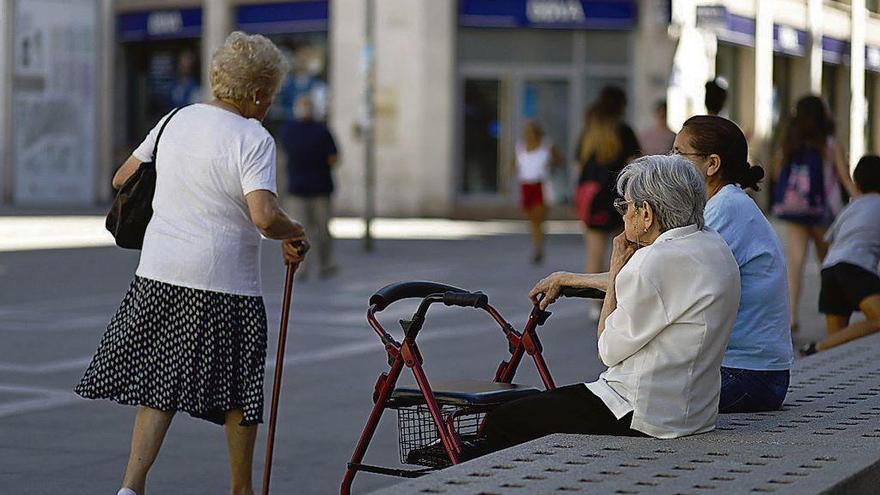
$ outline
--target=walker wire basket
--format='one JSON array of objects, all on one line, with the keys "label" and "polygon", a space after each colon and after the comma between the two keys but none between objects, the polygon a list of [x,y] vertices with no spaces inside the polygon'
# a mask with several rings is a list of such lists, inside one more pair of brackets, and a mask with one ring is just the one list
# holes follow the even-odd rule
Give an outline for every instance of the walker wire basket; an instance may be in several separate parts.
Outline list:
[{"label": "walker wire basket", "polygon": [[[450,466],[451,462],[441,441],[435,424],[428,408],[425,404],[397,407],[400,463],[436,468],[444,468]],[[478,430],[486,413],[486,409],[480,408],[461,407],[450,405],[441,405],[441,415],[445,423],[452,422],[455,430],[463,444],[469,444],[478,443],[480,438]]]}]

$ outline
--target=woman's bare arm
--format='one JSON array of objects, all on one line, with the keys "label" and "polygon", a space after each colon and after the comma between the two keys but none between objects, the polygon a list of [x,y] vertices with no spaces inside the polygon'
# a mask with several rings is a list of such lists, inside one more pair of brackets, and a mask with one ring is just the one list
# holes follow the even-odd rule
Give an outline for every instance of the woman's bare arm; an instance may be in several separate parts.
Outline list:
[{"label": "woman's bare arm", "polygon": [[279,206],[276,196],[271,191],[261,189],[250,192],[245,196],[252,222],[264,236],[271,239],[281,240],[304,237],[304,230],[301,224],[291,219]]},{"label": "woman's bare arm", "polygon": [[834,147],[834,166],[840,181],[850,196],[854,197],[858,194],[850,174],[849,168],[843,148],[844,147],[837,142]]},{"label": "woman's bare arm", "polygon": [[134,156],[132,154],[119,168],[114,175],[112,182],[113,189],[120,189],[125,182],[137,171],[142,162]]},{"label": "woman's bare arm", "polygon": [[561,293],[562,289],[567,287],[578,288],[592,288],[605,291],[609,285],[608,273],[590,274],[581,274],[566,272],[555,272],[537,283],[529,293],[529,297],[534,304],[539,304],[540,309],[545,309],[557,299]]}]

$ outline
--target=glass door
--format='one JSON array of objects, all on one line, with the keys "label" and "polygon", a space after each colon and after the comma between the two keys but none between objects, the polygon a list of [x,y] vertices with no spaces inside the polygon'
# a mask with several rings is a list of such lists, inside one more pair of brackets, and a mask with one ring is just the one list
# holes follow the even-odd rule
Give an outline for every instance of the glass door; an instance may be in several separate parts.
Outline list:
[{"label": "glass door", "polygon": [[464,80],[463,131],[463,164],[460,182],[460,191],[467,195],[493,195],[498,193],[501,182],[500,174],[504,131],[506,127],[502,114],[503,96],[503,82],[497,78],[469,78]]},{"label": "glass door", "polygon": [[549,180],[545,189],[549,202],[557,204],[570,203],[572,186],[566,165],[569,146],[571,106],[569,96],[569,83],[567,79],[540,78],[528,78],[523,82],[519,110],[518,127],[516,131],[517,140],[521,139],[522,128],[526,121],[533,120],[539,124],[545,133],[545,138],[549,139],[564,158],[564,163],[552,168]]}]

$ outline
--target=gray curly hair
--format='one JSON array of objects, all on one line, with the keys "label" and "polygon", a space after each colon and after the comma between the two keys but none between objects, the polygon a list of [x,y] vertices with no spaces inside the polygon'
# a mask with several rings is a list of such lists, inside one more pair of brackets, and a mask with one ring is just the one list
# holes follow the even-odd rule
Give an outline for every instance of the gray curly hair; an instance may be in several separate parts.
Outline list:
[{"label": "gray curly hair", "polygon": [[691,162],[679,156],[669,155],[654,155],[643,157],[633,161],[620,172],[617,181],[617,190],[620,195],[628,197],[636,207],[649,203],[657,216],[662,231],[694,224],[700,229],[704,228],[704,210],[707,199],[705,182]]},{"label": "gray curly hair", "polygon": [[240,31],[235,31],[228,36],[222,46],[215,51],[212,57],[210,69],[210,78],[213,96],[217,98],[235,101],[255,101],[258,91],[271,97],[278,90],[282,78],[287,72],[287,62],[278,47],[263,35],[249,35]]}]

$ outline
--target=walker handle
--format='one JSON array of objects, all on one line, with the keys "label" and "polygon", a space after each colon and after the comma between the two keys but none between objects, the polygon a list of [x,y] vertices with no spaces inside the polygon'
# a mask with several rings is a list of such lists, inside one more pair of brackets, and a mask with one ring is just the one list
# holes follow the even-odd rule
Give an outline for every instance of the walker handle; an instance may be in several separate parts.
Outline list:
[{"label": "walker handle", "polygon": [[401,299],[414,298],[424,298],[433,294],[443,294],[449,292],[471,294],[467,291],[450,285],[427,281],[409,281],[405,282],[400,282],[388,285],[380,289],[369,298],[369,305],[376,305],[376,311],[381,311],[391,304]]},{"label": "walker handle", "polygon": [[488,296],[480,292],[464,292],[446,291],[443,297],[443,303],[447,306],[453,306],[481,308],[486,308],[488,305]]},{"label": "walker handle", "polygon": [[570,297],[594,299],[605,299],[605,292],[601,290],[593,288],[564,287],[561,291],[561,295],[564,297]]}]

